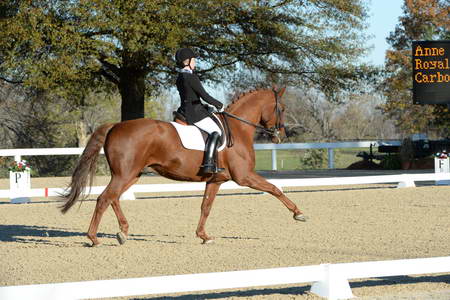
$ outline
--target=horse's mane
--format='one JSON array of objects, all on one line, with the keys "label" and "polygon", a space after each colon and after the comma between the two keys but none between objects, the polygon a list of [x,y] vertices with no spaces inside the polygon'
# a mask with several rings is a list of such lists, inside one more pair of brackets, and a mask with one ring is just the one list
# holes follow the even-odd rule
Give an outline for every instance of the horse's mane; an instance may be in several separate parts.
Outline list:
[{"label": "horse's mane", "polygon": [[239,103],[239,101],[249,95],[259,91],[266,90],[266,88],[262,87],[254,87],[245,91],[241,91],[237,92],[234,94],[230,103],[227,107],[230,108],[238,103]]},{"label": "horse's mane", "polygon": [[231,101],[231,105],[238,102],[240,99],[247,95],[257,91],[259,89],[255,88],[252,88],[252,89],[242,92],[237,93],[233,96]]}]

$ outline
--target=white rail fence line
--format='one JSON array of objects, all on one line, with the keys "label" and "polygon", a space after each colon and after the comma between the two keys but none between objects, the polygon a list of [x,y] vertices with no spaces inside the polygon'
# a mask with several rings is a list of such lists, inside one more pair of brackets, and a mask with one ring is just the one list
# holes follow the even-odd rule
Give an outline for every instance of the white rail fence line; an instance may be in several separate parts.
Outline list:
[{"label": "white rail fence line", "polygon": [[386,145],[401,146],[401,141],[362,141],[360,142],[346,142],[324,143],[300,143],[278,144],[255,144],[254,147],[255,150],[272,150],[272,170],[277,170],[277,159],[276,150],[294,150],[305,149],[303,150],[312,149],[327,149],[328,155],[328,169],[334,169],[334,149],[345,148],[368,148],[372,145],[373,146]]},{"label": "white rail fence line", "polygon": [[[303,179],[273,179],[267,180],[281,189],[285,187],[331,186],[344,185],[372,184],[387,183],[398,183],[397,187],[401,188],[408,187],[415,187],[415,182],[426,181],[437,181],[450,180],[450,173],[426,173],[422,174],[410,174],[388,175],[370,176],[348,177],[309,178]],[[205,188],[205,182],[199,183],[163,184],[148,184],[134,185],[122,195],[122,200],[135,200],[134,193],[153,193],[170,192],[193,191],[203,191]],[[21,197],[45,197],[58,196],[66,190],[63,188],[35,188],[21,193]],[[228,190],[247,189],[247,187],[241,186],[231,181],[221,185],[221,190]],[[90,194],[95,195],[101,194],[106,186],[95,186],[90,189]],[[10,198],[10,190],[0,190],[0,198]],[[84,193],[89,193],[88,187]]]},{"label": "white rail fence line", "polygon": [[173,293],[244,288],[263,286],[304,283],[312,282],[311,292],[328,299],[347,299],[353,297],[348,280],[377,277],[400,276],[439,273],[450,273],[450,257],[436,257],[428,258],[331,264],[267,269],[211,273],[162,276],[158,277],[135,278],[78,282],[74,282],[0,287],[0,299],[5,300],[27,299],[31,300],[72,299],[77,299],[136,296],[156,294],[169,294]]},{"label": "white rail fence line", "polygon": [[[311,149],[327,149],[328,153],[328,169],[334,169],[334,149],[343,148],[369,148],[370,146],[387,145],[401,145],[400,141],[364,141],[360,142],[347,142],[325,143],[300,143],[278,144],[254,144],[254,150],[272,150],[272,170],[277,170],[277,150],[288,150]],[[84,148],[28,148],[26,149],[0,149],[0,156],[13,156],[16,161],[20,161],[22,156],[62,155],[79,155],[83,153]],[[102,149],[101,153],[103,153]]]}]

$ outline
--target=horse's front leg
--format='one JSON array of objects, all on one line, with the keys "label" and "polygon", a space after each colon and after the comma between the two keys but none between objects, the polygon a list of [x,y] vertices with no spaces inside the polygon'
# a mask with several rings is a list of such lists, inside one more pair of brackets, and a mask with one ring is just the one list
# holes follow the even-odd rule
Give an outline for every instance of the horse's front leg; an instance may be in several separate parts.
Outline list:
[{"label": "horse's front leg", "polygon": [[274,185],[269,182],[264,178],[253,172],[247,173],[247,175],[240,178],[233,178],[234,181],[240,185],[249,187],[251,188],[269,193],[279,199],[293,214],[294,219],[298,221],[306,221],[306,218],[301,210],[287,197],[286,197],[284,193]]},{"label": "horse's front leg", "polygon": [[201,206],[201,213],[198,225],[196,232],[197,237],[201,238],[204,244],[212,242],[213,238],[208,236],[205,231],[205,224],[210,212],[213,202],[220,187],[221,183],[217,183],[209,182],[206,186],[203,199]]}]

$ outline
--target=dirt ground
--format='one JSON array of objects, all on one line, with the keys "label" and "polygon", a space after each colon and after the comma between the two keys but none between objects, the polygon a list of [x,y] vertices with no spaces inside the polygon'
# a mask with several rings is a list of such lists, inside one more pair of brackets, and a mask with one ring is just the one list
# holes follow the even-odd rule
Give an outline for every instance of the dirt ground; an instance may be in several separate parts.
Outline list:
[{"label": "dirt ground", "polygon": [[[306,223],[294,221],[290,212],[274,197],[264,194],[223,191],[216,199],[206,227],[208,233],[216,238],[214,243],[205,245],[194,235],[200,213],[201,193],[165,194],[137,194],[137,201],[122,201],[122,207],[130,225],[130,235],[126,245],[119,246],[114,234],[119,231],[116,219],[111,208],[105,213],[99,231],[102,246],[91,249],[85,235],[96,201],[85,201],[81,206],[76,205],[65,215],[61,214],[54,198],[33,198],[30,204],[10,204],[7,199],[0,199],[0,286],[157,276],[309,265],[332,263],[450,256],[449,218],[450,210],[450,187],[437,186],[397,189],[390,185],[365,185],[361,186],[303,188],[287,189],[287,195],[310,217]],[[425,274],[418,276],[385,277],[350,281],[353,294],[364,299],[450,299],[450,274]],[[169,295],[142,296],[137,299],[321,299],[309,292],[310,284],[262,287],[240,290],[227,290]],[[62,187],[68,178],[34,178],[32,187]],[[141,178],[139,183],[170,182],[157,177]],[[97,178],[97,184],[105,184],[108,178]],[[7,188],[7,180],[0,180],[0,188]]]}]

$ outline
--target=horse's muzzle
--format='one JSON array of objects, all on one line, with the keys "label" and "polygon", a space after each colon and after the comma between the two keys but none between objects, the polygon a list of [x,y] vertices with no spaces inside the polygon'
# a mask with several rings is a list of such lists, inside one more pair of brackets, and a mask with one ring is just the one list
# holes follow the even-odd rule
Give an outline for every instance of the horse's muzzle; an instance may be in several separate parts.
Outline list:
[{"label": "horse's muzzle", "polygon": [[271,141],[276,144],[280,144],[282,141],[282,130],[275,130],[272,135]]}]

